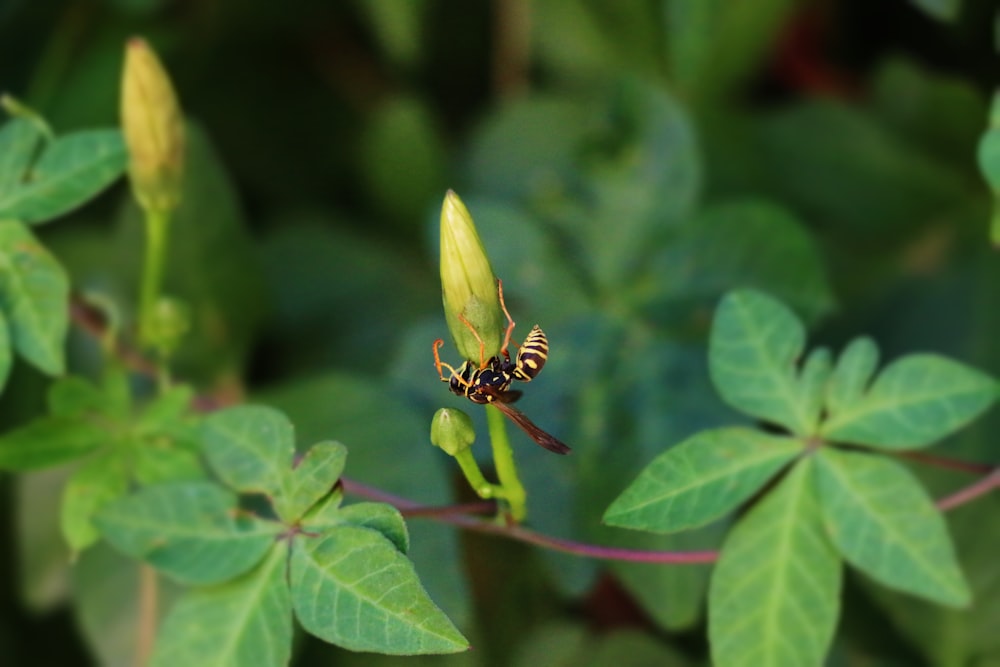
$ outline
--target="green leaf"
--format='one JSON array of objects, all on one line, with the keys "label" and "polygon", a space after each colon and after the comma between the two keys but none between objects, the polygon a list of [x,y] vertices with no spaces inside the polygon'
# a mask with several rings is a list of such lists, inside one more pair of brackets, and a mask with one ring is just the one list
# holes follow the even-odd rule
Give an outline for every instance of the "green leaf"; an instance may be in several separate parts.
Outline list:
[{"label": "green leaf", "polygon": [[65,272],[58,262],[35,238],[29,229],[19,222],[0,221],[0,306],[8,319],[15,349],[37,368],[51,375],[63,373],[65,355],[64,346],[68,323],[69,282]]},{"label": "green leaf", "polygon": [[887,449],[903,449],[927,446],[969,423],[991,406],[997,396],[997,383],[993,378],[977,370],[943,357],[929,354],[914,354],[902,358],[888,365],[878,376],[867,393],[849,395],[820,427],[823,437],[828,440],[881,447]]},{"label": "green leaf", "polygon": [[152,401],[144,407],[137,424],[141,430],[155,432],[169,430],[179,421],[183,421],[192,411],[192,403],[195,393],[192,387],[185,385],[176,385],[159,395]]},{"label": "green leaf", "polygon": [[800,378],[800,385],[806,413],[814,416],[818,421],[822,414],[826,389],[832,374],[833,368],[832,355],[829,349],[821,347],[812,350],[807,357],[802,367]]},{"label": "green leaf", "polygon": [[701,432],[660,455],[643,470],[638,477],[608,508],[604,515],[604,521],[611,525],[663,533],[676,532],[705,525],[731,511],[756,492],[785,465],[803,451],[803,444],[797,440],[768,434],[749,428],[733,427]]},{"label": "green leaf", "polygon": [[110,502],[124,495],[128,488],[128,475],[122,461],[116,456],[107,455],[91,458],[75,471],[65,486],[62,499],[62,508],[60,517],[62,532],[71,549],[75,552],[81,551],[98,540],[100,535],[92,521],[93,516]]},{"label": "green leaf", "polygon": [[818,473],[824,519],[829,535],[846,560],[882,584],[951,606],[967,605],[970,598],[968,586],[957,564],[952,543],[943,518],[917,480],[901,465],[879,455],[822,448],[818,457]]},{"label": "green leaf", "polygon": [[103,414],[107,409],[107,401],[105,396],[99,388],[87,379],[79,376],[65,376],[55,380],[50,387],[46,396],[49,412],[55,417],[79,417],[87,415],[95,416]]},{"label": "green leaf", "polygon": [[133,444],[132,452],[133,476],[140,485],[150,485],[168,482],[200,480],[206,478],[206,472],[198,455],[191,451],[178,447],[174,442],[167,440],[141,440]]},{"label": "green leaf", "polygon": [[19,187],[8,190],[0,199],[0,217],[21,220],[31,223],[43,222],[64,214],[86,202],[105,188],[122,174],[126,165],[127,153],[121,134],[118,130],[88,130],[62,136],[49,143],[45,151],[29,173],[28,178]]},{"label": "green leaf", "polygon": [[112,545],[128,555],[145,560],[158,569],[180,582],[190,584],[207,584],[225,581],[245,572],[258,563],[263,555],[272,545],[282,525],[237,513],[237,497],[218,485],[208,482],[193,481],[170,483],[145,487],[136,493],[109,504],[96,517],[97,526]]},{"label": "green leaf", "polygon": [[83,456],[106,442],[110,438],[105,430],[86,419],[69,417],[44,417],[0,436],[0,470],[25,471],[54,466]]},{"label": "green leaf", "polygon": [[264,406],[241,405],[217,412],[204,420],[202,427],[202,436],[204,451],[213,469],[228,486],[245,493],[260,493],[273,497],[281,488],[287,471],[291,466],[294,454],[294,429],[290,421],[279,411]]},{"label": "green leaf", "polygon": [[805,436],[811,435],[819,418],[818,401],[808,393],[816,388],[798,378],[796,363],[804,350],[805,332],[796,316],[779,302],[764,294],[753,290],[737,290],[726,295],[717,309],[710,336],[709,362],[712,381],[725,402],[737,409],[758,418],[784,426],[796,435]]},{"label": "green leaf", "polygon": [[836,414],[848,410],[850,406],[860,402],[878,366],[879,356],[878,348],[874,341],[867,337],[859,337],[852,340],[845,348],[838,359],[826,389],[825,403],[829,413]]},{"label": "green leaf", "polygon": [[131,380],[128,371],[121,363],[113,362],[105,366],[100,381],[100,388],[105,400],[105,411],[108,416],[120,422],[132,424],[134,420],[133,413],[133,401]]},{"label": "green leaf", "polygon": [[[282,387],[274,387],[259,400],[276,406],[290,415],[301,442],[317,442],[334,435],[350,449],[350,474],[352,478],[404,497],[419,498],[425,503],[438,505],[452,502],[449,479],[437,451],[431,446],[400,446],[412,442],[413,433],[425,433],[428,414],[416,409],[399,390],[401,380],[381,381],[368,370],[364,375],[356,376],[339,373],[300,379]],[[408,527],[412,539],[408,554],[436,603],[446,610],[450,618],[470,619],[469,600],[465,577],[455,575],[463,570],[458,536],[454,530],[437,522],[421,521]],[[316,509],[337,505],[336,491],[320,502]],[[426,370],[422,364],[402,381],[403,386]],[[427,354],[425,345],[420,345],[420,353]]]},{"label": "green leaf", "polygon": [[216,586],[191,590],[182,597],[170,612],[159,631],[150,664],[154,667],[173,667],[179,665],[198,665],[202,667],[279,667],[289,664],[292,644],[292,605],[286,580],[287,548],[273,548],[268,556],[253,570],[232,581]]},{"label": "green leaf", "polygon": [[430,599],[419,583],[411,563],[390,540],[375,530],[353,526],[342,526],[319,538],[299,537],[293,546],[290,568],[290,576],[293,604],[299,621],[308,632],[350,650],[397,654],[450,653],[468,649],[468,643]]},{"label": "green leaf", "polygon": [[346,462],[347,450],[342,444],[333,442],[321,442],[312,446],[294,468],[286,467],[283,478],[281,491],[275,499],[275,511],[285,522],[293,522],[297,520],[322,498],[330,492],[343,471]]},{"label": "green leaf", "polygon": [[339,515],[342,520],[352,525],[376,530],[393,543],[400,552],[406,554],[409,550],[409,536],[406,524],[400,512],[394,507],[385,503],[366,502],[354,504],[343,507]]},{"label": "green leaf", "polygon": [[842,569],[835,550],[822,530],[822,519],[813,478],[811,459],[805,459],[795,466],[784,479],[739,522],[727,538],[711,580],[709,598],[709,636],[714,664],[727,667],[787,667],[821,666],[834,634],[839,608]]},{"label": "green leaf", "polygon": [[38,143],[41,138],[39,131],[31,121],[21,118],[14,118],[3,125],[0,129],[0,201],[7,200],[16,189],[22,187],[22,181],[33,157]]},{"label": "green leaf", "polygon": [[11,349],[11,333],[7,320],[2,311],[0,311],[0,391],[1,393],[9,377],[13,361]]},{"label": "green leaf", "polygon": [[996,545],[1000,542],[1000,522],[992,520],[1000,510],[1000,493],[979,497],[975,503],[967,503],[947,513],[947,521],[960,561],[960,565],[972,588],[972,605],[962,609],[949,608],[883,587],[873,582],[864,587],[888,617],[892,625],[915,647],[922,652],[926,665],[955,666],[994,662],[1000,652],[996,630],[1000,625],[1000,577],[996,577],[997,553]]}]

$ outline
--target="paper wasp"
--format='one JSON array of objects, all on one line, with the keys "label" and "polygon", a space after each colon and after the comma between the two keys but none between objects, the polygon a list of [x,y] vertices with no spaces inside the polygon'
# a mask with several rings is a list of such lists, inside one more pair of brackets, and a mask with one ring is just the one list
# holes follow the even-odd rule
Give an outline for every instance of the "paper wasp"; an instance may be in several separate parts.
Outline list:
[{"label": "paper wasp", "polygon": [[[515,325],[504,303],[501,283],[498,279],[500,303],[508,322],[500,355],[485,359],[485,343],[467,320],[459,318],[473,333],[480,345],[480,365],[466,359],[457,369],[440,361],[438,349],[444,343],[440,338],[433,343],[433,353],[437,370],[442,381],[449,383],[449,389],[457,395],[466,397],[474,403],[494,405],[539,445],[556,453],[565,454],[571,451],[569,447],[537,426],[523,413],[510,405],[521,397],[522,391],[508,389],[513,381],[529,382],[538,375],[548,358],[548,342],[544,332],[535,324],[512,361],[508,349],[511,334]],[[443,369],[447,369],[451,375],[446,376]]]}]

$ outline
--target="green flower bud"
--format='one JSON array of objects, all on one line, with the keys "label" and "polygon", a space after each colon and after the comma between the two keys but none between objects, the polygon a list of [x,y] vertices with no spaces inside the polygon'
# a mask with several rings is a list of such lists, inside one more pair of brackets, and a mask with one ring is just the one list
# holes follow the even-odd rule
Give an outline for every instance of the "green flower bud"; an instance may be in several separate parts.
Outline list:
[{"label": "green flower bud", "polygon": [[167,296],[160,296],[150,314],[146,343],[156,348],[164,355],[169,355],[179,344],[191,327],[190,309],[183,301]]},{"label": "green flower bud", "polygon": [[502,343],[505,321],[499,302],[496,278],[468,210],[456,194],[449,190],[444,200],[441,215],[441,270],[442,292],[446,320],[456,346],[462,357],[477,363],[498,354]]},{"label": "green flower bud", "polygon": [[435,414],[432,420],[430,435],[431,442],[451,456],[455,457],[470,447],[476,438],[471,418],[466,413],[456,409],[441,408]]},{"label": "green flower bud", "polygon": [[121,94],[121,120],[124,137],[130,153],[129,173],[135,197],[145,210],[170,211],[179,204],[181,196],[184,154],[184,138],[183,117],[170,80],[155,53],[143,39],[133,38],[127,42]]}]

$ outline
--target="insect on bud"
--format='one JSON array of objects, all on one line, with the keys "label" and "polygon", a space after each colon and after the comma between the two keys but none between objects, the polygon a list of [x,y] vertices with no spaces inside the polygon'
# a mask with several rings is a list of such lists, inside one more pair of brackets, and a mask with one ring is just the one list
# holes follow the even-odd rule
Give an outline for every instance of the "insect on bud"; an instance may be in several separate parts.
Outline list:
[{"label": "insect on bud", "polygon": [[459,409],[440,408],[435,414],[432,420],[430,435],[431,442],[451,456],[456,456],[471,446],[475,439],[474,428],[470,417]]},{"label": "insect on bud", "polygon": [[134,195],[145,210],[170,211],[179,204],[181,196],[184,155],[184,138],[183,117],[170,80],[155,53],[142,38],[132,38],[127,42],[121,92],[121,120],[124,137],[130,153],[129,172]]},{"label": "insect on bud", "polygon": [[468,210],[456,194],[449,190],[444,200],[441,215],[440,265],[444,308],[447,323],[458,351],[464,358],[479,363],[498,354],[502,343],[505,322],[499,301],[496,278]]}]

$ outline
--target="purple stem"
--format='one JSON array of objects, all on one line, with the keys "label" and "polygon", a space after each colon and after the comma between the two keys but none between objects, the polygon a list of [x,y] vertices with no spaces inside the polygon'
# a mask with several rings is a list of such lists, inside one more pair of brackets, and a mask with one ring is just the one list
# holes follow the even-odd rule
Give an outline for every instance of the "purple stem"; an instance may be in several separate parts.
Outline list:
[{"label": "purple stem", "polygon": [[[563,552],[591,558],[646,563],[691,564],[715,562],[718,555],[716,551],[703,551],[687,552],[640,550],[592,545],[544,535],[517,525],[502,525],[490,520],[479,519],[447,511],[453,508],[430,508],[405,498],[391,494],[347,478],[341,477],[341,482],[346,493],[388,503],[400,510],[402,514],[414,516],[431,516],[437,520],[471,530],[501,536]],[[478,503],[475,506],[478,510],[482,504]]]}]

